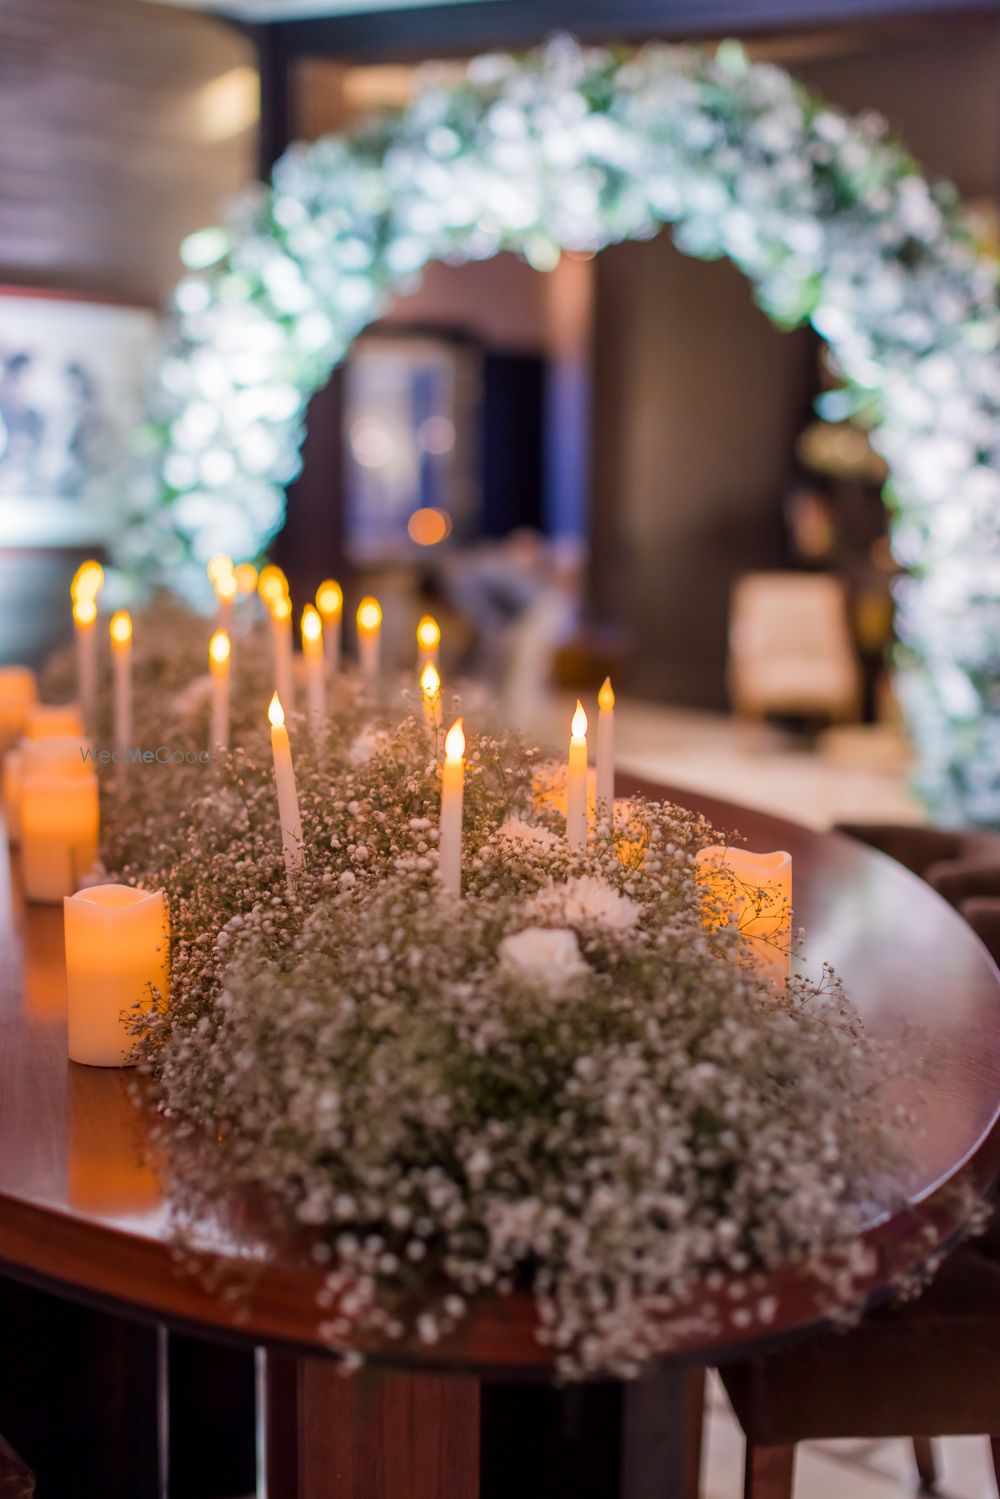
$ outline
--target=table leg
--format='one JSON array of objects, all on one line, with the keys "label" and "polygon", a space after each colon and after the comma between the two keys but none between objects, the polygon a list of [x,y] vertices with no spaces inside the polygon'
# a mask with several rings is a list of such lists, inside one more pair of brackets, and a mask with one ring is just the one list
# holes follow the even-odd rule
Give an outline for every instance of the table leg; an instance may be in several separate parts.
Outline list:
[{"label": "table leg", "polygon": [[631,1385],[597,1384],[556,1388],[542,1384],[482,1383],[472,1377],[391,1372],[370,1368],[346,1380],[328,1360],[268,1354],[268,1499],[518,1499],[692,1499],[697,1492],[703,1373],[667,1368]]}]

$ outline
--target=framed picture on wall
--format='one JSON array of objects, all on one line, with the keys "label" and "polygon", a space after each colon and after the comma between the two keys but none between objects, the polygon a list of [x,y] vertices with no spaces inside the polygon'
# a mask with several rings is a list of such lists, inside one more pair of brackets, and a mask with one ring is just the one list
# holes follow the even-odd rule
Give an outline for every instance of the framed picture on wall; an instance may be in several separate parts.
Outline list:
[{"label": "framed picture on wall", "polygon": [[141,389],[156,332],[158,316],[151,310],[79,298],[74,295],[0,287],[0,547],[60,547],[101,544],[113,525],[125,476],[129,435],[139,419]]}]

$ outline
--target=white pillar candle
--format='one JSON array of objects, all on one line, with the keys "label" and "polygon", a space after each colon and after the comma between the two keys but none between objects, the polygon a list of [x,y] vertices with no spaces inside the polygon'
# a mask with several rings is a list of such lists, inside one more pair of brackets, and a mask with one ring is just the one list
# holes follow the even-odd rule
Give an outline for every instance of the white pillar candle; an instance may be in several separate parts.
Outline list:
[{"label": "white pillar candle", "polygon": [[93,1066],[122,1066],[134,1047],[125,1022],[137,1008],[168,1003],[168,964],[169,924],[163,891],[149,892],[129,886],[108,884],[89,887],[65,897],[64,906],[69,1060]]},{"label": "white pillar candle", "polygon": [[303,612],[301,623],[302,650],[305,662],[308,713],[311,730],[315,735],[322,729],[326,714],[326,689],[324,655],[324,636],[322,619],[316,608],[308,604]]},{"label": "white pillar candle", "polygon": [[356,617],[360,666],[363,679],[370,687],[377,683],[380,671],[382,610],[378,600],[368,595],[359,604]]},{"label": "white pillar candle", "polygon": [[229,742],[230,699],[230,667],[231,649],[229,635],[223,630],[217,630],[209,639],[209,664],[212,681],[211,713],[209,743],[209,750],[227,750]]},{"label": "white pillar candle", "polygon": [[20,842],[21,834],[21,817],[20,800],[23,753],[21,748],[16,747],[8,750],[3,760],[2,785],[5,828],[8,846],[12,848]]},{"label": "white pillar candle", "polygon": [[92,726],[96,694],[97,605],[95,600],[88,597],[75,601],[72,609],[75,631],[77,666],[77,695],[82,715],[87,725]]},{"label": "white pillar candle", "polygon": [[792,857],[785,851],[758,853],[741,848],[712,846],[699,852],[696,858],[696,875],[706,890],[706,923],[711,927],[731,922],[751,942],[760,971],[778,985],[783,985],[791,973]]},{"label": "white pillar candle", "polygon": [[464,756],[466,745],[462,719],[460,717],[449,730],[445,740],[443,765],[439,844],[439,874],[442,886],[447,894],[458,897],[461,893],[462,832],[464,787]]},{"label": "white pillar candle", "polygon": [[439,665],[439,651],[441,632],[436,620],[428,615],[424,615],[419,622],[416,633],[418,649],[418,669],[422,670],[428,664]]},{"label": "white pillar candle", "polygon": [[53,737],[43,739],[24,739],[20,746],[8,752],[3,765],[3,792],[5,821],[9,846],[17,845],[21,836],[21,789],[25,777],[39,775],[61,779],[84,778],[94,773],[94,747],[90,741],[77,736]]},{"label": "white pillar candle", "polygon": [[437,668],[433,662],[429,662],[424,666],[420,679],[421,695],[424,719],[429,728],[436,732],[440,729],[442,713],[441,700],[441,679]]},{"label": "white pillar candle", "polygon": [[587,792],[588,788],[588,753],[587,738],[588,720],[582,704],[578,699],[571,725],[571,737],[569,743],[566,834],[571,847],[582,847],[586,845],[588,822]]},{"label": "white pillar candle", "polygon": [[283,594],[271,606],[271,630],[273,673],[276,694],[289,713],[294,710],[294,681],[291,601]]},{"label": "white pillar candle", "polygon": [[614,714],[615,698],[610,679],[606,678],[598,694],[599,713],[598,718],[596,764],[596,799],[599,816],[613,820],[615,778],[614,761]]},{"label": "white pillar candle", "polygon": [[25,737],[32,740],[56,737],[84,737],[84,727],[78,707],[74,704],[56,705],[39,704],[30,710],[26,727]]},{"label": "white pillar candle", "polygon": [[59,777],[46,774],[33,774],[22,778],[20,797],[21,821],[22,867],[25,899],[36,902],[55,903],[77,890],[96,860],[99,840],[99,808],[97,779],[92,771],[83,776]]},{"label": "white pillar candle", "polygon": [[276,692],[269,706],[268,715],[271,728],[271,741],[284,861],[289,889],[293,887],[296,873],[302,861],[303,849],[303,835],[288,734],[283,708]]},{"label": "white pillar candle", "polygon": [[112,617],[109,630],[113,659],[113,728],[116,748],[130,745],[133,737],[132,620],[127,611],[118,611]]},{"label": "white pillar candle", "polygon": [[9,745],[15,744],[25,733],[29,716],[37,701],[37,682],[34,672],[27,667],[14,665],[0,668],[0,753]]},{"label": "white pillar candle", "polygon": [[322,621],[324,638],[326,670],[330,678],[339,671],[341,650],[343,605],[343,595],[341,587],[335,580],[328,579],[321,583],[316,593],[316,605]]}]

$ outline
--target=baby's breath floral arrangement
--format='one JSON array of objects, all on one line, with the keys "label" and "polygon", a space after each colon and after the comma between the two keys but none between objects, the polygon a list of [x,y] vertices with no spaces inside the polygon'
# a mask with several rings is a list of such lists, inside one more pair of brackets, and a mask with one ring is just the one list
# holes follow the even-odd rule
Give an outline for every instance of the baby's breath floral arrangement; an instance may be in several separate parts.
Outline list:
[{"label": "baby's breath floral arrangement", "polygon": [[[614,822],[595,820],[585,849],[571,849],[564,836],[556,775],[512,736],[468,736],[461,900],[445,896],[436,877],[441,744],[403,697],[381,703],[344,678],[322,734],[290,718],[305,845],[297,881],[286,884],[266,728],[264,646],[253,632],[236,640],[234,668],[248,695],[230,752],[207,766],[136,767],[104,785],[104,863],[112,877],[166,890],[171,920],[171,1002],[146,1006],[135,1018],[136,1053],[159,1107],[159,1144],[176,1170],[180,1233],[233,1196],[262,1204],[280,1233],[301,1242],[326,1275],[318,1315],[324,1338],[347,1357],[373,1340],[446,1338],[486,1295],[529,1294],[540,1338],[564,1376],[631,1375],[670,1345],[672,1318],[689,1307],[739,1326],[775,1316],[761,1272],[790,1263],[824,1279],[833,1305],[851,1302],[870,1267],[857,1236],[886,1192],[892,1148],[880,1129],[873,1068],[882,1068],[835,976],[797,977],[777,992],[758,969],[751,944],[724,916],[725,895],[698,882],[696,854],[721,835],[693,811],[639,798],[617,804]],[[204,743],[207,711],[179,668],[189,625],[177,621],[169,683],[148,620],[137,628],[137,724],[162,723],[169,702],[174,734]],[[728,1312],[707,1312],[697,1288],[728,1285]]]}]

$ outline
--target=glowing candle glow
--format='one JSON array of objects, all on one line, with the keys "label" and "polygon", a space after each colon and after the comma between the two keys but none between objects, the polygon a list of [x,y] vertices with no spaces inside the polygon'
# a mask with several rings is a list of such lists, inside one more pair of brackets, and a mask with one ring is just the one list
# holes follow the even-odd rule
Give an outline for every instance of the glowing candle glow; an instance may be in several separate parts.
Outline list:
[{"label": "glowing candle glow", "polygon": [[0,667],[0,753],[7,745],[14,744],[24,734],[30,713],[37,701],[37,682],[34,672],[23,666]]},{"label": "glowing candle glow", "polygon": [[88,724],[92,724],[96,691],[96,653],[97,637],[96,632],[97,606],[94,598],[87,596],[74,601],[72,608],[75,629],[77,668],[77,693],[82,715]]},{"label": "glowing candle glow", "polygon": [[343,605],[343,594],[340,586],[335,580],[329,579],[322,582],[316,592],[316,606],[321,617],[323,628],[327,672],[331,677],[339,670],[341,649]]},{"label": "glowing candle glow", "polygon": [[572,847],[581,847],[586,844],[588,820],[587,795],[588,771],[588,751],[587,740],[588,718],[579,699],[572,719],[569,749],[567,793],[567,816],[566,825],[567,839]]},{"label": "glowing candle glow", "polygon": [[83,775],[65,776],[34,774],[22,778],[20,795],[22,860],[25,899],[35,902],[57,903],[76,891],[96,860],[99,840],[99,809],[97,779],[92,770]]},{"label": "glowing candle glow", "polygon": [[105,581],[104,569],[97,560],[87,559],[77,570],[71,583],[71,598],[74,603],[87,598],[95,601]]},{"label": "glowing candle glow", "polygon": [[791,971],[792,857],[785,851],[758,853],[741,848],[713,846],[700,851],[696,858],[696,875],[706,894],[705,920],[710,929],[732,923],[751,941],[757,967],[774,985],[783,986]]},{"label": "glowing candle glow", "polygon": [[425,721],[430,728],[436,731],[441,727],[441,679],[434,662],[428,662],[421,673],[420,684],[423,710]]},{"label": "glowing candle glow", "polygon": [[289,888],[293,886],[297,870],[301,862],[303,841],[301,820],[285,716],[277,692],[269,705],[268,716],[271,727],[271,741],[284,861]]},{"label": "glowing candle glow", "polygon": [[267,565],[260,572],[257,585],[259,596],[268,608],[272,609],[276,601],[283,597],[287,597],[289,592],[287,578],[281,569],[273,565]]},{"label": "glowing candle glow", "polygon": [[7,838],[10,846],[16,845],[21,839],[21,794],[24,779],[38,775],[59,779],[83,778],[93,773],[93,746],[85,739],[75,736],[52,736],[44,738],[23,740],[19,747],[10,751],[3,762],[3,792]]},{"label": "glowing candle glow", "polygon": [[380,668],[382,612],[381,606],[373,596],[363,598],[358,607],[356,619],[357,625],[360,661],[362,676],[368,685],[374,685],[378,680]]},{"label": "glowing candle glow", "polygon": [[458,718],[449,730],[445,740],[442,779],[439,848],[439,876],[445,892],[457,898],[461,892],[461,862],[464,784],[464,756],[466,745],[462,718]]},{"label": "glowing candle glow", "polygon": [[277,695],[291,712],[294,707],[293,643],[292,636],[292,605],[287,595],[280,595],[271,606],[271,632],[273,675]]},{"label": "glowing candle glow", "polygon": [[221,573],[216,579],[214,584],[217,603],[217,611],[216,626],[218,630],[230,632],[232,628],[233,605],[238,591],[238,586],[235,574],[230,568],[230,571]]},{"label": "glowing candle glow", "polygon": [[420,619],[416,632],[418,648],[418,664],[421,669],[430,663],[439,665],[439,650],[441,635],[440,627],[432,616],[426,615]]},{"label": "glowing candle glow", "polygon": [[238,592],[242,596],[250,596],[256,592],[258,584],[258,570],[253,563],[245,562],[237,565],[234,571]]},{"label": "glowing candle glow", "polygon": [[307,605],[303,612],[301,623],[302,648],[306,667],[307,701],[310,724],[314,734],[322,727],[326,712],[326,687],[325,683],[323,623],[319,613],[312,605]]},{"label": "glowing candle glow", "polygon": [[93,886],[68,895],[64,900],[68,1030],[68,1052],[70,1060],[92,1066],[122,1066],[134,1047],[124,1022],[139,1007],[148,1009],[156,997],[157,1005],[168,1003],[168,960],[169,928],[164,892],[150,892],[131,886],[109,884]]},{"label": "glowing candle glow", "polygon": [[132,738],[132,642],[133,630],[131,616],[125,611],[118,611],[112,617],[109,629],[113,658],[114,682],[113,717],[116,747],[130,745]]},{"label": "glowing candle glow", "polygon": [[613,819],[615,774],[614,769],[614,716],[615,696],[611,685],[610,678],[606,678],[598,694],[599,713],[597,735],[596,774],[596,797],[599,816]]},{"label": "glowing candle glow", "polygon": [[52,705],[46,704],[36,704],[29,713],[24,736],[29,739],[41,739],[53,737],[83,737],[84,727],[79,710],[75,704]]},{"label": "glowing candle glow", "polygon": [[209,749],[227,749],[229,740],[230,696],[230,668],[231,648],[229,636],[224,630],[217,630],[209,640],[209,664],[212,681],[212,692]]}]

